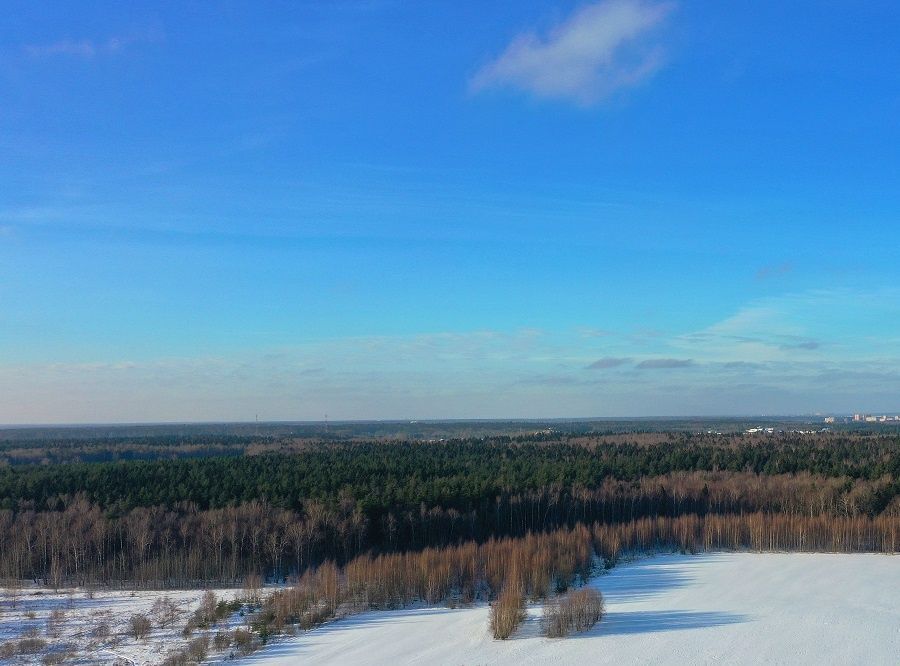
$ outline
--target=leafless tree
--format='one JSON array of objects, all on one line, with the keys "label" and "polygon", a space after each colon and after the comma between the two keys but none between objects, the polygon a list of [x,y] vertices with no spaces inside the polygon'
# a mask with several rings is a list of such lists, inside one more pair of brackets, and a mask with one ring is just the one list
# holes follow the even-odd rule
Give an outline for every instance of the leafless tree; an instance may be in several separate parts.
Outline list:
[{"label": "leafless tree", "polygon": [[158,625],[162,627],[166,627],[174,623],[177,619],[180,611],[177,605],[168,596],[164,596],[154,601],[151,611]]}]

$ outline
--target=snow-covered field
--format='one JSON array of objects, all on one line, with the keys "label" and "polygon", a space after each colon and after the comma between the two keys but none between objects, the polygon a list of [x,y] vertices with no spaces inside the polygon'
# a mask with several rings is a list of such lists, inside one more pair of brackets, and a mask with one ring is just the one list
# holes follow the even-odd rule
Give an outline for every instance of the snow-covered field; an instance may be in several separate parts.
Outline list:
[{"label": "snow-covered field", "polygon": [[[488,609],[484,604],[462,609],[424,608],[356,615],[292,637],[281,638],[241,662],[244,666],[285,666],[298,663],[321,664],[564,664],[900,664],[900,556],[879,555],[730,553],[692,556],[661,555],[623,564],[590,582],[604,593],[608,614],[592,631],[562,639],[548,639],[540,636],[540,606],[529,608],[529,618],[510,641],[494,641],[488,632]],[[65,663],[96,664],[157,664],[188,641],[180,633],[187,619],[200,603],[202,591],[122,592],[51,591],[25,588],[13,598],[0,591],[0,644],[30,634],[48,643],[39,653],[0,663],[39,663],[48,652],[70,645],[75,657]],[[177,617],[163,629],[156,620],[148,638],[136,641],[128,632],[129,617],[138,612],[153,616],[154,601],[167,596],[179,607]],[[237,614],[210,631],[232,629],[246,621]],[[52,610],[63,611],[58,628],[47,627]],[[216,597],[230,601],[239,590],[219,590]],[[225,654],[212,651],[211,658],[220,661]],[[101,625],[107,625],[108,632],[96,632]]]},{"label": "snow-covered field", "polygon": [[[0,664],[39,663],[49,654],[59,654],[69,647],[73,653],[62,663],[83,664],[158,664],[168,655],[184,646],[189,641],[180,634],[189,616],[200,604],[203,591],[194,590],[142,591],[97,591],[92,594],[84,590],[54,591],[41,588],[25,588],[12,595],[9,590],[0,590],[0,644],[30,635],[47,643],[46,647],[33,654],[7,659],[0,658]],[[133,614],[145,614],[152,619],[152,629],[147,639],[137,640],[129,634],[129,620]],[[152,610],[155,601],[166,597],[175,604],[176,610],[166,627],[160,627]],[[214,590],[218,599],[231,601],[240,590]],[[237,616],[222,623],[210,632],[232,628],[242,620]],[[55,629],[47,624],[53,610],[63,612]]]},{"label": "snow-covered field", "polygon": [[331,664],[579,664],[900,664],[900,556],[860,554],[764,554],[738,553],[689,556],[663,555],[624,564],[591,582],[604,592],[608,614],[592,631],[562,639],[549,639],[539,636],[540,608],[529,609],[529,618],[512,640],[495,642],[488,633],[488,610],[484,605],[463,609],[430,608],[389,612],[371,612],[345,619],[292,638],[282,639],[243,661],[246,665]]}]

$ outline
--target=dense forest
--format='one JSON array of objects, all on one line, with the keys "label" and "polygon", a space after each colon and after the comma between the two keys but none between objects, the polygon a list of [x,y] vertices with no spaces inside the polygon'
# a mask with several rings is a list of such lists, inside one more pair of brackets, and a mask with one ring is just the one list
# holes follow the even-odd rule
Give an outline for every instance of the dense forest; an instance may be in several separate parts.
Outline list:
[{"label": "dense forest", "polygon": [[[706,548],[727,547],[881,551],[896,551],[900,516],[900,440],[889,436],[829,435],[787,435],[759,438],[681,433],[659,435],[585,436],[577,433],[565,438],[522,435],[447,441],[290,442],[248,453],[187,459],[11,466],[0,468],[0,576],[43,580],[152,585],[200,584],[210,580],[232,585],[251,573],[279,580],[330,560],[345,564],[360,556],[418,551],[586,526],[607,541],[594,540],[598,552],[613,560],[621,549],[652,547]],[[654,535],[638,541],[628,535],[649,525]]]},{"label": "dense forest", "polygon": [[304,445],[298,452],[180,460],[0,467],[0,507],[54,508],[54,503],[78,494],[114,513],[145,505],[172,507],[187,501],[201,508],[219,508],[256,500],[281,508],[302,509],[304,500],[317,499],[333,506],[348,495],[366,511],[425,505],[468,510],[500,495],[555,488],[597,488],[607,479],[632,480],[690,471],[746,472],[761,475],[808,473],[825,477],[868,480],[900,478],[900,444],[896,438],[794,437],[749,441],[740,438],[683,436],[649,444],[624,439],[616,441],[541,442],[509,437],[436,443],[408,442],[321,443]]}]

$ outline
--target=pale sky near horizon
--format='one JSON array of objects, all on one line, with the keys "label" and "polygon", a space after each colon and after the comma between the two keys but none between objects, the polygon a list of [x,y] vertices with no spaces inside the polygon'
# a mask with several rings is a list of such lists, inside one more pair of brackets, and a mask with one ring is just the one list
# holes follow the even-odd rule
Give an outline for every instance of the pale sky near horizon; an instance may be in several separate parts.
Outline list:
[{"label": "pale sky near horizon", "polygon": [[7,1],[0,36],[0,423],[323,419],[541,417],[900,412],[900,48],[900,10],[891,2],[668,2],[637,0],[591,2],[404,2],[40,3]]}]

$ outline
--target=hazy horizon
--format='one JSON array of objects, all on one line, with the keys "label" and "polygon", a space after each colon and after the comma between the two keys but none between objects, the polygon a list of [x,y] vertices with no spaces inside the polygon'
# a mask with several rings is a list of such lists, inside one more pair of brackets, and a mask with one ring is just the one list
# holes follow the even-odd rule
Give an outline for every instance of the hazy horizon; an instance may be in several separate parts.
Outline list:
[{"label": "hazy horizon", "polygon": [[389,1],[223,6],[60,2],[47,7],[13,0],[0,42],[0,423],[16,425],[284,421],[508,419],[677,417],[900,412],[900,274],[895,237],[900,209],[900,53],[894,44],[900,18],[893,3],[781,5],[621,0],[420,5]]},{"label": "hazy horizon", "polygon": [[[0,429],[51,429],[111,427],[152,427],[255,426],[273,427],[278,426],[311,426],[383,424],[456,424],[479,423],[490,424],[531,423],[535,424],[562,423],[579,424],[597,422],[654,422],[658,423],[696,421],[708,423],[765,419],[772,423],[791,421],[809,422],[813,418],[817,424],[825,415],[846,418],[852,417],[854,413],[815,413],[778,414],[710,414],[627,416],[622,415],[602,416],[543,416],[469,418],[465,417],[441,418],[416,418],[318,419],[228,420],[118,421],[86,422],[0,423]],[[855,413],[870,415],[893,415],[893,412],[861,411]],[[888,425],[897,426],[896,422],[890,421]]]}]

